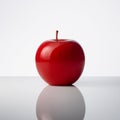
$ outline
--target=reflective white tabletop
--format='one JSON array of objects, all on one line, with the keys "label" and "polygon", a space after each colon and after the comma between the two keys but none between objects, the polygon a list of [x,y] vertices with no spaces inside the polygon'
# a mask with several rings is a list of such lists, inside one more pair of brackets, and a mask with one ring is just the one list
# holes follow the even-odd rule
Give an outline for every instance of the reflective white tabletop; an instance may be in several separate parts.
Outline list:
[{"label": "reflective white tabletop", "polygon": [[120,77],[82,77],[73,85],[75,86],[50,86],[45,83],[40,77],[0,77],[0,120],[120,120]]}]

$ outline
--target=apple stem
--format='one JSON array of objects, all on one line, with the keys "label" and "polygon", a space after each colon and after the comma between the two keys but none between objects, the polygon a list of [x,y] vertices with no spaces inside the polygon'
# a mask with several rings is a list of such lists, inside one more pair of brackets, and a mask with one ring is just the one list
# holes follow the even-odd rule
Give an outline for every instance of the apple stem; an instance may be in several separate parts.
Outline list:
[{"label": "apple stem", "polygon": [[56,41],[58,41],[58,30],[56,30]]}]

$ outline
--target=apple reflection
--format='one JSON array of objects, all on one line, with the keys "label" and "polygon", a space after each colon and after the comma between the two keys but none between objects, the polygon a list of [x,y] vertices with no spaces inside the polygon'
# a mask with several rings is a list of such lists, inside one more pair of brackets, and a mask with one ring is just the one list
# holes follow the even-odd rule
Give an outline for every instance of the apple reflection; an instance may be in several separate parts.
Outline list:
[{"label": "apple reflection", "polygon": [[36,108],[36,112],[38,120],[82,120],[84,119],[85,111],[85,104],[84,99],[80,91],[76,87],[72,86],[47,86],[42,92],[39,96],[37,101]]}]

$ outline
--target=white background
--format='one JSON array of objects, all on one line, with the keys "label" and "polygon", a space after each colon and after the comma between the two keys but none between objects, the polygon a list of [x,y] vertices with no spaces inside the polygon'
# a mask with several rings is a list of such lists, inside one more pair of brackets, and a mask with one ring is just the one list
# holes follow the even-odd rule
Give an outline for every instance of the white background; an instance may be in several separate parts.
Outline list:
[{"label": "white background", "polygon": [[34,61],[36,51],[39,45],[45,40],[55,38],[55,32],[57,28],[59,31],[59,37],[64,38],[73,39],[79,42],[82,46],[85,52],[86,60],[85,68],[82,76],[116,76],[120,75],[120,31],[120,0],[58,0],[0,0],[0,76],[34,76],[38,75],[35,65],[35,59]]}]

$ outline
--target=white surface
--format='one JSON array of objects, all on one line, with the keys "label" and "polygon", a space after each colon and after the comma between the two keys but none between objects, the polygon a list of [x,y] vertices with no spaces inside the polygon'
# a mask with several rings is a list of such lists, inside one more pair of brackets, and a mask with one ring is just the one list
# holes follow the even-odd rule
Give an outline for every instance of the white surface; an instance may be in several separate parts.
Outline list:
[{"label": "white surface", "polygon": [[118,0],[58,0],[0,0],[0,76],[7,76],[11,75],[20,76],[27,76],[38,75],[35,67],[34,60],[36,50],[41,42],[47,39],[55,38],[55,30],[58,29],[60,38],[64,38],[73,39],[77,41],[82,45],[85,52],[86,58],[86,64],[85,69],[83,75],[92,76],[98,75],[107,76],[120,75],[120,55],[119,53],[120,49],[119,44],[120,46],[120,1]]},{"label": "white surface", "polygon": [[[71,118],[68,118],[72,115],[70,114],[75,115],[77,116],[71,116],[77,120],[83,120],[81,119],[83,118],[79,116],[85,114],[85,116],[84,120],[120,120],[120,113],[119,115],[120,109],[120,77],[86,77],[82,78],[74,84],[76,88],[65,86],[67,87],[50,87],[45,83],[38,77],[0,77],[0,120],[37,120],[36,113],[40,117],[44,119],[51,120],[56,120],[56,119],[53,118],[58,118],[57,120],[62,120],[60,118],[64,118],[63,120],[71,120]],[[48,110],[47,107],[51,107]],[[47,90],[46,88],[47,85]]]}]

